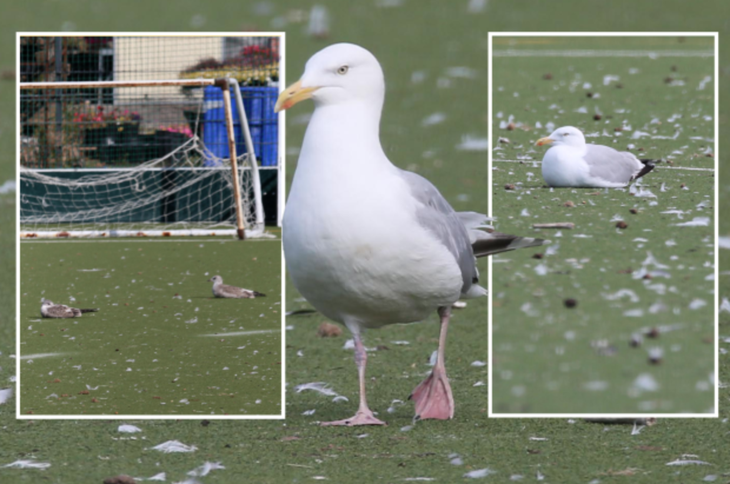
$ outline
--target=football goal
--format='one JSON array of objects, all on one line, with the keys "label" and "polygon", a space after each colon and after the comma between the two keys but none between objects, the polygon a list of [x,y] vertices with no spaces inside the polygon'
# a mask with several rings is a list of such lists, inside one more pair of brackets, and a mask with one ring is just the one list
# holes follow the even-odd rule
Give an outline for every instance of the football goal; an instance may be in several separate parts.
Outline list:
[{"label": "football goal", "polygon": [[[278,117],[272,112],[279,88],[250,77],[242,85],[211,60],[202,60],[171,80],[125,78],[124,55],[133,56],[136,47],[116,39],[113,76],[122,80],[67,80],[69,67],[56,61],[59,82],[21,82],[38,76],[20,79],[20,215],[21,237],[90,237],[232,235],[242,238],[266,236],[264,207],[262,199],[261,170],[278,170]],[[250,59],[262,58],[262,47],[234,45],[234,54],[240,51],[245,65],[234,55],[239,70],[248,68]],[[63,62],[74,63],[69,46],[57,42],[56,52],[64,52]],[[53,53],[53,38],[35,50]],[[273,77],[274,70],[265,71],[258,63],[254,72]],[[98,57],[101,70],[103,48],[91,51]],[[266,51],[265,66],[273,65],[268,59],[277,58]],[[45,63],[53,67],[53,59]]]}]

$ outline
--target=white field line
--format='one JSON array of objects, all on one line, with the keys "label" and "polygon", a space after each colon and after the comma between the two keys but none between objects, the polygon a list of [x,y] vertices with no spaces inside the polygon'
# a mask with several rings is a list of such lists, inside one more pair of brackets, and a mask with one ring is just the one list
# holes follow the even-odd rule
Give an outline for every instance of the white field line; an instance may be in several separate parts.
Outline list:
[{"label": "white field line", "polygon": [[647,57],[652,59],[662,57],[701,57],[703,58],[714,57],[714,51],[696,50],[666,50],[668,51],[656,50],[651,51],[643,50],[538,50],[516,49],[507,49],[505,50],[494,50],[492,54],[495,57],[632,57],[634,58]]},{"label": "white field line", "polygon": [[[654,169],[665,170],[663,169],[675,170],[698,171],[702,171],[712,172],[716,171],[712,168],[686,167],[682,167],[666,166],[656,165]],[[492,161],[495,163],[500,162],[509,163],[532,164],[532,163],[539,164],[543,162],[537,160],[520,160],[502,159],[496,160],[496,159]]]},{"label": "white field line", "polygon": [[[217,243],[242,242],[236,238],[227,239],[208,238],[188,239],[147,239],[123,238],[121,239],[72,239],[60,238],[58,239],[43,240],[33,239],[21,239],[21,244],[35,244],[72,243],[171,243],[175,242],[200,243]],[[281,242],[281,238],[262,238],[258,239],[248,239],[243,243],[277,242]]]},{"label": "white field line", "polygon": [[24,360],[33,359],[37,359],[51,357],[55,357],[68,355],[74,353],[36,353],[38,354],[21,355],[18,359]]},{"label": "white field line", "polygon": [[234,336],[243,336],[261,334],[272,333],[277,332],[281,332],[280,328],[275,330],[262,330],[242,331],[225,333],[205,334],[199,336],[206,337],[211,337]]}]

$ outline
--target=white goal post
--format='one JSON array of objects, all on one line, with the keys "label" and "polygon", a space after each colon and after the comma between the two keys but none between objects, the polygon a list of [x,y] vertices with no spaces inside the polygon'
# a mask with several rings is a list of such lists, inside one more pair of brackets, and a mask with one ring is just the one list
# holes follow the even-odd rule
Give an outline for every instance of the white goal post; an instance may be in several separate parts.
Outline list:
[{"label": "white goal post", "polygon": [[[71,112],[81,103],[64,100],[65,105],[45,113],[47,125],[39,129],[38,124],[26,129],[38,134],[21,136],[20,164],[21,238],[160,236],[237,235],[239,239],[265,236],[261,183],[255,148],[239,83],[233,78],[201,79],[116,81],[40,82],[20,83],[20,90],[48,93],[48,99],[59,99],[61,90],[136,88],[203,88],[213,85],[221,90],[228,150],[227,159],[213,153],[197,134],[190,134],[190,138],[162,156],[128,167],[101,166],[53,168],[44,167],[42,159],[49,150],[57,149],[56,160],[63,159],[64,166],[72,156],[84,157],[84,151],[97,149],[83,146],[84,129],[77,123],[73,135],[67,134],[73,122],[61,117],[79,115]],[[246,153],[240,157],[236,150],[241,141],[236,139],[230,90],[234,92],[235,104]],[[47,122],[50,116],[56,116],[57,126]],[[126,125],[117,124],[121,132]],[[201,115],[199,108],[197,124]]]}]

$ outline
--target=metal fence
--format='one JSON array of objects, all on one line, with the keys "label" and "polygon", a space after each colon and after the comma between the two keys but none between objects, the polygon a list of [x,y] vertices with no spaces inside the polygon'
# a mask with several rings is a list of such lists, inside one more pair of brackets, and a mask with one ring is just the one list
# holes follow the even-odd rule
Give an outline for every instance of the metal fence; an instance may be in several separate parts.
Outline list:
[{"label": "metal fence", "polygon": [[[112,87],[21,90],[21,164],[27,168],[96,168],[133,167],[147,161],[162,158],[196,136],[205,148],[198,162],[202,166],[215,166],[229,156],[220,88],[167,86],[163,87]],[[273,108],[278,93],[279,59],[279,37],[216,37],[162,36],[64,37],[20,37],[20,82],[120,81],[190,79],[231,77],[238,80],[241,87],[258,163],[265,166],[276,166],[278,157],[278,123]],[[236,109],[235,115],[238,155],[246,153]]]}]

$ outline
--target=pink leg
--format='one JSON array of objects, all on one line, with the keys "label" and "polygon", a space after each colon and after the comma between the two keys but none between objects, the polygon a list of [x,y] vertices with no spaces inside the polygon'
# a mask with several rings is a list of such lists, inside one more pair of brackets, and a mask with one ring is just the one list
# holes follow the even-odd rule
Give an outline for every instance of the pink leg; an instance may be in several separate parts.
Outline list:
[{"label": "pink leg", "polygon": [[409,398],[415,402],[416,419],[452,419],[454,414],[454,402],[444,363],[446,338],[451,308],[443,307],[438,310],[441,320],[440,336],[436,363],[431,373],[423,382],[418,385]]},{"label": "pink leg", "polygon": [[355,360],[358,370],[360,393],[360,397],[359,408],[355,416],[347,419],[329,422],[322,422],[321,426],[349,426],[372,425],[386,425],[386,423],[376,418],[367,405],[365,385],[365,371],[367,360],[367,354],[359,333],[353,333],[355,342]]}]

